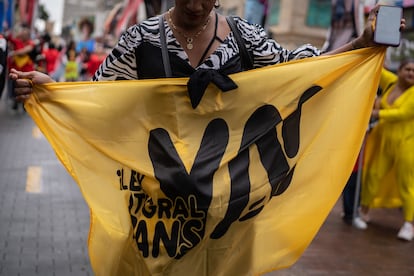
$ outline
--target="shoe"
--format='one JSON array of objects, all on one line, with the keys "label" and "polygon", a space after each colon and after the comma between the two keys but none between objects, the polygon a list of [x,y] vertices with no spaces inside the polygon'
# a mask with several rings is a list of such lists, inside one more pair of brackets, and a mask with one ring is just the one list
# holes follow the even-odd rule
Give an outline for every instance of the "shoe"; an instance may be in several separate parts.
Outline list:
[{"label": "shoe", "polygon": [[409,222],[405,222],[399,231],[397,236],[398,238],[403,240],[410,241],[413,239],[414,235],[414,229],[413,225]]},{"label": "shoe", "polygon": [[366,228],[368,227],[366,222],[360,217],[355,217],[352,222],[352,225],[356,228],[362,230],[368,229]]}]

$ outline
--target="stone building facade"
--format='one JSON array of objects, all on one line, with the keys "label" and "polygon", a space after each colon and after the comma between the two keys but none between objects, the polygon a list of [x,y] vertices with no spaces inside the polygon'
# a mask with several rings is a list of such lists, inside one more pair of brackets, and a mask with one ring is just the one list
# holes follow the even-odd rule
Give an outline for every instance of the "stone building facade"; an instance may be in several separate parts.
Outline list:
[{"label": "stone building facade", "polygon": [[[266,28],[271,35],[283,46],[287,48],[292,49],[304,43],[309,43],[320,48],[324,45],[330,24],[331,10],[331,4],[332,0],[269,0],[270,6]],[[70,27],[75,27],[79,18],[87,16],[93,18],[95,22],[95,36],[101,35],[101,31],[98,27],[103,25],[106,17],[114,6],[118,3],[124,2],[126,0],[65,0],[64,15],[63,23]],[[221,5],[221,13],[238,15],[243,17],[245,0],[218,0]],[[404,5],[404,16],[407,20],[407,29],[404,36],[412,45],[413,37],[414,7],[412,3],[409,5]],[[360,0],[361,5],[367,2]]]},{"label": "stone building facade", "polygon": [[[311,9],[311,5],[317,1],[306,0],[269,0],[270,3],[267,29],[280,44],[287,48],[295,48],[300,45],[305,43],[309,43],[321,48],[325,41],[329,25],[315,26],[310,26],[306,23],[308,14]],[[242,16],[244,12],[244,1],[234,0],[219,0],[224,13],[234,14]],[[324,2],[325,9],[320,9],[321,14],[315,15],[329,21],[331,0],[318,1],[316,2]],[[277,21],[275,25],[275,17]]]},{"label": "stone building facade", "polygon": [[[270,24],[267,28],[276,40],[285,47],[292,48],[304,43],[310,43],[319,47],[324,43],[327,31],[327,27],[310,27],[305,23],[309,5],[312,0],[270,0],[271,5],[278,5],[277,9],[272,8],[271,11],[278,13],[278,24],[274,25]],[[100,35],[99,26],[102,26],[106,16],[114,5],[125,0],[65,0],[63,24],[70,28],[76,27],[76,23],[80,18],[85,17],[94,18],[96,27],[95,31],[95,37]],[[244,8],[244,0],[219,0],[221,5],[221,11],[226,14],[233,14],[243,16]],[[325,0],[329,5],[331,0]]]}]

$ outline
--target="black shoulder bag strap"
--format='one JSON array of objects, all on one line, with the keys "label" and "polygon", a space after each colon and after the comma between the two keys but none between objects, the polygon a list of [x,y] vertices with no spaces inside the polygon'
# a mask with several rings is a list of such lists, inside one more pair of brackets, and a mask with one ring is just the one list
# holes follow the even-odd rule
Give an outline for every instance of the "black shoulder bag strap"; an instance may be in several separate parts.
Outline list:
[{"label": "black shoulder bag strap", "polygon": [[233,33],[239,48],[242,66],[244,70],[248,70],[253,69],[253,62],[252,58],[247,49],[244,41],[242,37],[241,36],[239,29],[237,27],[233,17],[231,16],[226,16],[227,21]]},{"label": "black shoulder bag strap", "polygon": [[160,16],[159,17],[159,24],[160,40],[162,56],[163,64],[166,78],[170,78],[172,77],[172,73],[170,63],[167,46],[166,39],[165,29],[164,22],[164,16],[162,15]]}]

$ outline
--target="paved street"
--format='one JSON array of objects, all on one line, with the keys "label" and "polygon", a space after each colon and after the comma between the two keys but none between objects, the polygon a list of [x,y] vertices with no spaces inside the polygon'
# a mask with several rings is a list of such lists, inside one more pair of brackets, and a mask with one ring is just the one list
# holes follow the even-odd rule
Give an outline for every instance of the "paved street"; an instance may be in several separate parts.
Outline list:
[{"label": "paved street", "polygon": [[[56,158],[49,144],[36,127],[31,119],[24,111],[12,112],[3,97],[0,103],[0,236],[0,276],[58,275],[93,275],[89,263],[86,245],[89,225],[89,212],[77,186]],[[372,223],[366,231],[357,230],[343,223],[340,217],[341,208],[338,202],[313,242],[298,262],[291,268],[266,274],[266,276],[339,275],[385,275],[396,276],[414,275],[414,242],[403,242],[395,238],[402,221],[400,210],[374,210],[371,214]]]},{"label": "paved street", "polygon": [[58,276],[71,275],[93,275],[89,264],[86,246],[89,224],[89,212],[77,186],[57,159],[49,144],[36,127],[30,117],[21,109],[16,113],[12,112],[3,99],[0,103],[0,185],[1,189],[0,198],[0,275],[5,276],[54,275]]}]

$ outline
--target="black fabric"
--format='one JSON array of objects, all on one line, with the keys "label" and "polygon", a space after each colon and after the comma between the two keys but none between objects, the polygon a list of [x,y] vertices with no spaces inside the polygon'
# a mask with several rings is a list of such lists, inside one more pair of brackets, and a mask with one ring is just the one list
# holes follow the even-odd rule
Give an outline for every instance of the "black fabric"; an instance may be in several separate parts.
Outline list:
[{"label": "black fabric", "polygon": [[164,68],[165,74],[167,78],[171,78],[172,77],[170,61],[168,55],[168,50],[166,40],[165,28],[164,23],[164,15],[161,15],[159,18],[159,23],[160,37],[161,47],[162,57]]},{"label": "black fabric", "polygon": [[192,107],[196,108],[200,102],[209,83],[213,83],[220,89],[225,92],[235,89],[238,87],[234,81],[227,75],[217,70],[205,69],[199,69],[194,72],[191,76],[187,84],[189,96],[191,101]]},{"label": "black fabric", "polygon": [[[136,53],[137,70],[138,74],[138,79],[146,79],[165,78],[167,77],[165,72],[164,67],[161,49],[155,46],[150,43],[144,42],[137,47],[135,51]],[[187,77],[191,75],[195,70],[187,63],[180,58],[174,55],[169,52],[168,57],[170,61],[171,67],[171,71],[172,77]]]},{"label": "black fabric", "polygon": [[205,59],[208,52],[216,39],[220,40],[221,39],[217,36],[218,24],[218,16],[216,12],[215,23],[214,36],[213,36],[205,50],[203,54],[198,63],[198,65],[202,64]]},{"label": "black fabric", "polygon": [[239,49],[239,54],[241,57],[241,59],[243,71],[247,71],[248,70],[253,69],[254,64],[253,62],[253,58],[249,51],[247,49],[245,45],[245,43],[241,36],[240,32],[237,27],[233,17],[227,15],[226,19],[230,27],[237,42]]}]

